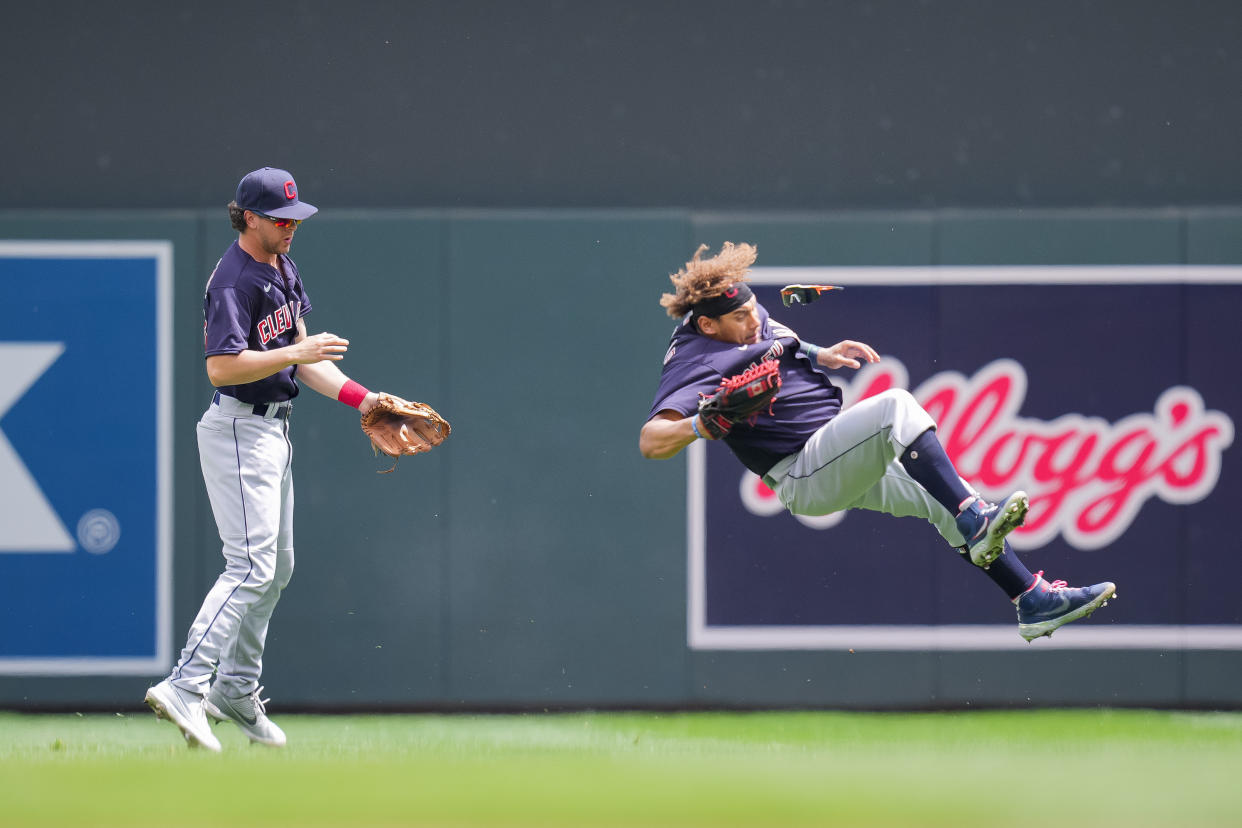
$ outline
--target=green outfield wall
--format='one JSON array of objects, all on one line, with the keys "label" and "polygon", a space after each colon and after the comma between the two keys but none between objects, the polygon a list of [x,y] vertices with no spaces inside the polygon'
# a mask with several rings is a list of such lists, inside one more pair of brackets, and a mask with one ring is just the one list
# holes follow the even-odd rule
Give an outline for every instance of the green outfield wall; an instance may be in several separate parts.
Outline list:
[{"label": "green outfield wall", "polygon": [[[1104,265],[1242,264],[1242,209],[930,211],[813,213],[713,213],[678,210],[335,210],[321,203],[322,213],[301,227],[292,248],[314,306],[307,327],[341,334],[352,342],[342,368],[363,384],[429,402],[452,422],[452,438],[432,454],[404,459],[393,474],[381,474],[351,410],[306,391],[295,403],[296,570],[270,628],[264,679],[274,709],[461,709],[597,707],[797,706],[855,708],[1071,705],[1242,707],[1242,653],[1234,649],[1108,649],[892,652],[695,650],[687,644],[687,500],[685,460],[647,461],[636,450],[672,325],[657,300],[698,243],[753,241],[767,266]],[[169,240],[174,255],[173,341],[174,587],[170,638],[174,652],[221,564],[219,544],[198,467],[194,425],[212,393],[203,369],[201,301],[205,279],[232,236],[222,211],[0,211],[0,240]],[[0,708],[129,709],[138,707],[152,676],[0,675]],[[1118,329],[1137,349],[1160,348],[1170,332]],[[100,367],[126,356],[121,342],[100,343]],[[1238,478],[1236,445],[1223,454],[1222,480]],[[881,588],[894,593],[919,587],[891,574]],[[1232,537],[1205,540],[1233,547]]]}]

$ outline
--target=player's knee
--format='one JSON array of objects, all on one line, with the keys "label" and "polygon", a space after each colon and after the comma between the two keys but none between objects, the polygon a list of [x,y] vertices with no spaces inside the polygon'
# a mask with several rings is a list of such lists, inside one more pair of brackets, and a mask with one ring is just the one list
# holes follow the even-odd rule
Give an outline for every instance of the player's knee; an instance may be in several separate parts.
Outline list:
[{"label": "player's knee", "polygon": [[276,581],[274,575],[271,571],[266,571],[256,569],[251,574],[244,586],[256,595],[261,596],[266,594],[276,586]]},{"label": "player's knee", "polygon": [[922,433],[936,426],[935,421],[907,389],[895,388],[884,391],[875,397],[883,412],[881,416],[884,425],[889,426],[893,437],[901,447],[908,445]]},{"label": "player's knee", "polygon": [[919,409],[921,412],[922,408],[914,397],[907,389],[901,388],[891,388],[876,395],[876,399],[881,400],[899,410]]},{"label": "player's knee", "polygon": [[284,569],[270,556],[255,555],[252,560],[252,567],[244,585],[258,595],[263,595],[273,589],[282,589],[288,580],[288,574],[282,571]]}]

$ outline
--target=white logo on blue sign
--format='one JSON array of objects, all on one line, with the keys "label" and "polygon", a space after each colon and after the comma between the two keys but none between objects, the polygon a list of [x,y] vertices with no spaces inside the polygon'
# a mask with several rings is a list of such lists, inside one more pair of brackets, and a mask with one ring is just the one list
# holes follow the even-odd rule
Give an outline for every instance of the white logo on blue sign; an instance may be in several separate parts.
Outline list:
[{"label": "white logo on blue sign", "polygon": [[[27,467],[0,428],[0,481],[4,481],[0,488],[0,525],[6,528],[0,538],[0,552],[70,552],[74,550],[74,543],[61,520],[53,510],[43,492]],[[28,389],[60,356],[64,349],[63,343],[0,343],[0,421]]]},{"label": "white logo on blue sign", "polygon": [[171,556],[171,309],[172,245],[167,242],[0,242],[0,674],[49,675],[91,674],[148,675],[164,670],[170,658]]}]

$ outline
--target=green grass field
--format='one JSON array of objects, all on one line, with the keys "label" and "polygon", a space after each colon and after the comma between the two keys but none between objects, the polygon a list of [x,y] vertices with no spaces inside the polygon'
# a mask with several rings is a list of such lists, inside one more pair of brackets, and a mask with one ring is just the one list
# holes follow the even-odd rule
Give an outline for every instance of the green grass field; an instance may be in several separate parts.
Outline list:
[{"label": "green grass field", "polygon": [[249,745],[232,725],[217,727],[225,751],[219,755],[188,749],[174,727],[149,715],[0,715],[0,826],[494,826],[1042,826],[1061,823],[1097,826],[1242,826],[1242,714],[1095,710],[1067,711],[898,714],[809,712],[648,714],[608,713],[464,716],[275,716],[291,739],[284,751]]}]

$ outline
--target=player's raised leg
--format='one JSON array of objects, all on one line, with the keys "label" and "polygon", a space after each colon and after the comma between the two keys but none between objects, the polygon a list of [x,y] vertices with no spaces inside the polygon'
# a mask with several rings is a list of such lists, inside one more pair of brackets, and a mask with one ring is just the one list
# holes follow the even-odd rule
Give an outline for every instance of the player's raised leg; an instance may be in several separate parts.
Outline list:
[{"label": "player's raised leg", "polygon": [[[1001,589],[1016,607],[1020,634],[1028,640],[1050,633],[1064,624],[1086,617],[1115,595],[1115,586],[1108,582],[1074,589],[1062,581],[1048,582],[1043,580],[1042,573],[1031,573],[1005,540],[1001,540],[1003,553],[996,556],[990,566],[981,568],[973,565],[969,548],[962,544],[957,552],[976,571],[980,571]],[[929,521],[950,544],[960,543],[959,518],[945,508],[898,463],[894,461],[877,484],[850,507],[877,511],[901,517],[921,517]]]},{"label": "player's raised leg", "polygon": [[955,523],[964,540],[962,544],[967,548],[971,560],[975,565],[986,568],[1005,552],[1005,537],[1023,524],[1029,505],[1029,500],[1025,492],[1014,492],[998,504],[989,503],[972,490],[960,476],[944,450],[934,429],[930,427],[912,440],[899,460],[905,470],[947,510],[956,516]]}]

